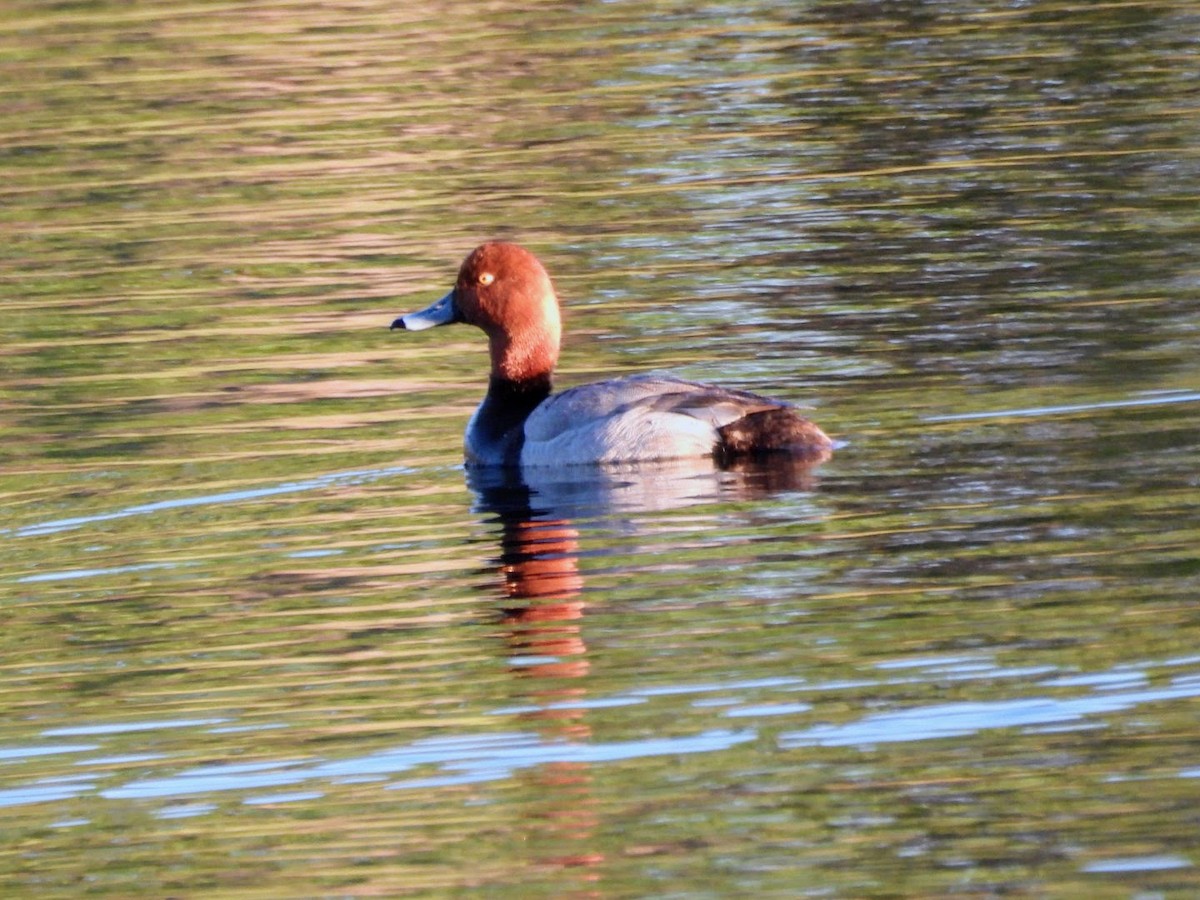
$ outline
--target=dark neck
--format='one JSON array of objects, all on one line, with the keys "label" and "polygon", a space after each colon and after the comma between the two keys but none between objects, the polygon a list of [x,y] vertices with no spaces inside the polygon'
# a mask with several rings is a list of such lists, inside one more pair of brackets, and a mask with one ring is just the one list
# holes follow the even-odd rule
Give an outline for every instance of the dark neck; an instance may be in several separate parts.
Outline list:
[{"label": "dark neck", "polygon": [[504,462],[510,464],[518,464],[524,441],[523,424],[535,408],[551,394],[551,379],[548,373],[533,378],[517,381],[494,375],[490,378],[487,394],[480,408],[477,423],[488,443],[504,446]]},{"label": "dark neck", "polygon": [[490,376],[485,401],[501,405],[509,409],[523,421],[538,405],[550,395],[552,388],[551,375],[548,373],[526,379],[514,380],[495,375]]}]

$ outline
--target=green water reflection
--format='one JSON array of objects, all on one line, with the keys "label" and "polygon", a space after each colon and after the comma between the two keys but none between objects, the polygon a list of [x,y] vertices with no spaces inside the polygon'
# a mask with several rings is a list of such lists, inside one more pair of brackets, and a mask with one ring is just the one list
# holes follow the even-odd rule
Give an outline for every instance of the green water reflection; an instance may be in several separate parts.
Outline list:
[{"label": "green water reflection", "polygon": [[[1193,896],[1197,888],[1198,503],[1197,102],[1194,73],[1200,26],[1190,3],[678,3],[308,4],[264,2],[8,4],[0,15],[0,231],[0,350],[1,630],[0,883],[6,896],[908,896]],[[467,249],[495,236],[522,240],[544,257],[566,306],[562,384],[657,367],[803,402],[847,446],[816,472],[675,470],[471,486],[460,467],[462,430],[483,389],[484,342],[465,328],[400,339],[386,330],[394,315],[441,295]]]}]

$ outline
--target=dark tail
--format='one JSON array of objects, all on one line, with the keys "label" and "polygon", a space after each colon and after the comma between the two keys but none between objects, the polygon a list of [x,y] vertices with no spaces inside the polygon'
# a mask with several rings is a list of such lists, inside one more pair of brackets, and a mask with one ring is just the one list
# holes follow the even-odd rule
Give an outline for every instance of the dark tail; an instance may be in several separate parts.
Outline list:
[{"label": "dark tail", "polygon": [[830,457],[833,443],[818,426],[791,408],[780,407],[751,413],[719,429],[721,442],[716,451],[719,457],[726,461],[742,456],[776,453],[785,453],[818,461]]}]

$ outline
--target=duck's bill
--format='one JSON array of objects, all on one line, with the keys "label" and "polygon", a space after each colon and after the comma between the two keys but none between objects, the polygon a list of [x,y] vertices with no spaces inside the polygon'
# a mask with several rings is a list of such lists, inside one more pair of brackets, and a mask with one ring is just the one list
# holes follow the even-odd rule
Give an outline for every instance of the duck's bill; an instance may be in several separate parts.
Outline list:
[{"label": "duck's bill", "polygon": [[452,291],[422,311],[407,314],[395,319],[391,326],[392,330],[399,329],[418,331],[437,326],[453,323],[459,321],[458,311],[454,299],[454,292]]}]

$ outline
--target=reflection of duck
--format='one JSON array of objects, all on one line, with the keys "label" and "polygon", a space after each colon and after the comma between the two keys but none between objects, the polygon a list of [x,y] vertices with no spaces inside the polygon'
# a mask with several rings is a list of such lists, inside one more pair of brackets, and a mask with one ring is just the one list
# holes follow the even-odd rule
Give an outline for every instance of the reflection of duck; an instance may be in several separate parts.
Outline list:
[{"label": "reflection of duck", "polygon": [[582,579],[578,570],[578,532],[569,520],[557,518],[534,506],[533,493],[513,470],[493,469],[488,480],[469,479],[483,509],[498,516],[502,527],[500,564],[505,598],[503,620],[511,646],[534,663],[521,668],[528,674],[545,677],[579,677],[589,670],[583,655],[586,651],[578,621],[583,616]]},{"label": "reflection of duck", "polygon": [[787,455],[780,457],[738,459],[719,469],[705,458],[599,466],[585,470],[547,467],[508,468],[496,467],[474,467],[467,469],[468,484],[477,496],[479,508],[499,515],[506,523],[523,514],[562,520],[583,519],[616,513],[636,514],[731,500],[762,499],[780,492],[812,490],[816,481],[814,470],[821,460]]},{"label": "reflection of duck", "polygon": [[[593,736],[586,720],[588,660],[580,621],[583,615],[582,580],[578,567],[579,533],[569,520],[555,517],[520,478],[519,469],[469,470],[468,479],[477,497],[479,509],[495,515],[502,525],[499,566],[503,578],[504,606],[502,620],[509,648],[522,658],[515,671],[530,679],[532,706],[521,715],[557,739],[586,744]],[[592,869],[605,861],[605,855],[592,847],[599,818],[592,793],[590,764],[557,760],[540,766],[535,777],[542,808],[525,819],[532,836],[542,835],[528,844],[543,846],[551,852],[537,855],[536,864],[578,870],[586,884],[596,877]]]},{"label": "reflection of duck", "polygon": [[[531,704],[518,713],[556,739],[585,744],[593,738],[588,718],[589,661],[584,629],[584,578],[579,568],[580,530],[612,513],[636,522],[636,514],[725,500],[764,497],[781,490],[811,488],[813,460],[790,460],[790,464],[750,459],[721,471],[708,459],[693,459],[666,463],[600,467],[584,470],[564,468],[469,467],[467,481],[476,498],[476,510],[496,517],[501,527],[499,567],[503,588],[502,621],[508,650],[521,657],[514,666]],[[588,763],[560,761],[539,766],[535,780],[543,808],[524,819],[529,835],[523,846],[547,848],[535,856],[535,864],[573,870],[583,882],[581,894],[591,895],[586,886],[599,878],[607,856],[598,847],[596,831],[600,821]]]},{"label": "reflection of duck", "polygon": [[468,484],[477,497],[477,509],[495,515],[501,524],[499,570],[503,578],[504,604],[503,615],[511,646],[533,661],[522,667],[526,674],[548,676],[581,676],[588,671],[581,628],[583,577],[578,568],[580,534],[574,520],[587,521],[614,514],[633,523],[637,514],[723,501],[765,497],[778,491],[812,488],[812,461],[791,460],[792,465],[749,459],[734,468],[717,469],[707,460],[682,460],[651,464],[599,467],[582,472],[565,468],[476,467],[467,470]]},{"label": "reflection of duck", "polygon": [[391,327],[418,330],[459,321],[479,326],[489,336],[491,373],[487,395],[468,425],[465,441],[466,458],[470,465],[554,466],[688,458],[715,458],[721,462],[775,451],[811,460],[828,458],[833,444],[820,428],[785,403],[749,393],[657,375],[640,375],[578,386],[551,397],[551,375],[558,358],[561,328],[558,302],[547,272],[531,253],[511,243],[495,242],[480,245],[463,261],[453,290],[425,310],[397,318]]}]

